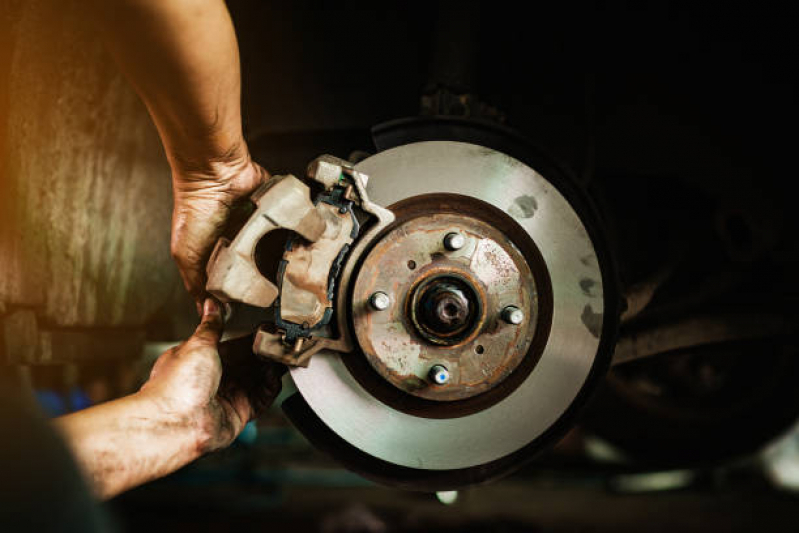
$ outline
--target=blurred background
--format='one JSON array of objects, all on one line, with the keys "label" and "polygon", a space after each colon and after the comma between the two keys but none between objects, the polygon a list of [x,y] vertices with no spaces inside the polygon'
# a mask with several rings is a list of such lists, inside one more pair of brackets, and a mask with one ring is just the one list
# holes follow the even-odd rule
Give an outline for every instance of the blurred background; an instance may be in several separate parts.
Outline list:
[{"label": "blurred background", "polygon": [[[645,294],[647,309],[623,324],[621,339],[694,320],[690,335],[709,326],[701,318],[743,308],[771,334],[753,339],[654,347],[668,354],[613,369],[574,430],[557,447],[503,482],[452,493],[409,493],[373,485],[312,448],[275,408],[247,429],[231,449],[205,458],[172,476],[121,496],[107,505],[123,531],[258,531],[278,528],[331,532],[455,531],[795,531],[799,513],[799,433],[793,427],[799,411],[799,360],[795,342],[799,253],[793,194],[797,90],[795,18],[787,8],[665,2],[623,3],[539,3],[522,8],[488,2],[277,3],[248,0],[228,1],[240,40],[245,134],[256,159],[273,173],[303,174],[307,162],[322,153],[359,158],[374,152],[371,129],[390,120],[421,115],[468,117],[513,127],[570,172],[597,204],[616,256],[626,294]],[[4,0],[0,6],[0,353],[5,371],[30,391],[51,417],[136,391],[159,353],[192,333],[197,318],[169,255],[171,196],[169,168],[148,113],[100,43],[80,1]]]}]

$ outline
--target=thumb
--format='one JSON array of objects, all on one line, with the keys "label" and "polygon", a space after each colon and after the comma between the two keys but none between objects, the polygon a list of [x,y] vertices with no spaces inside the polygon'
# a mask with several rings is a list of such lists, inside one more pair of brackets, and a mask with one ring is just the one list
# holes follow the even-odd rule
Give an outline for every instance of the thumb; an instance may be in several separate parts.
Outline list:
[{"label": "thumb", "polygon": [[202,312],[202,318],[192,337],[194,340],[210,346],[216,347],[219,341],[223,331],[224,323],[220,306],[217,301],[212,298],[207,298],[204,302]]}]

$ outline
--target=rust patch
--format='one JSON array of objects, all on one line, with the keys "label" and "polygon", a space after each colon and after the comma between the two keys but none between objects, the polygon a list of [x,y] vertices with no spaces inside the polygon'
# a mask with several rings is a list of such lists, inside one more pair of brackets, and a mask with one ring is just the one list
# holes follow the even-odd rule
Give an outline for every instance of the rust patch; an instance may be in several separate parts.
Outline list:
[{"label": "rust patch", "polygon": [[[526,379],[536,366],[547,343],[552,323],[552,288],[548,270],[539,250],[526,231],[506,212],[476,198],[453,194],[427,194],[406,199],[389,207],[395,216],[395,221],[375,232],[370,244],[353,267],[351,287],[347,298],[339,299],[340,304],[353,310],[347,325],[354,333],[362,310],[363,302],[356,299],[355,286],[363,273],[363,261],[389,233],[415,218],[446,214],[473,218],[483,222],[495,229],[508,245],[519,252],[518,268],[533,272],[529,279],[535,283],[534,301],[536,312],[527,316],[534,325],[526,336],[519,337],[501,350],[517,350],[521,355],[521,362],[514,368],[511,364],[497,376],[493,386],[467,397],[437,400],[430,399],[420,394],[414,394],[401,385],[390,382],[369,359],[366,346],[355,342],[357,352],[342,359],[348,370],[370,394],[399,411],[420,417],[438,419],[464,416],[486,409],[511,394]],[[487,320],[484,327],[485,333],[494,333],[504,326],[495,320]],[[419,269],[428,261],[440,257],[448,252],[435,252],[433,258],[419,254],[425,261],[413,257]],[[484,366],[480,369],[484,379],[490,376],[490,370]],[[521,290],[510,296],[514,301],[522,296]],[[477,340],[471,346],[474,355],[478,355]],[[477,268],[482,262],[476,261],[470,268]],[[409,328],[410,324],[398,323],[399,327]],[[461,363],[457,358],[450,358],[452,363]],[[463,253],[470,254],[475,250],[470,248]],[[447,353],[445,348],[436,353]],[[491,352],[484,347],[483,353]],[[436,392],[443,393],[442,387]]]},{"label": "rust patch", "polygon": [[[353,288],[353,305],[358,310],[353,317],[355,334],[372,368],[395,387],[415,396],[430,400],[449,401],[466,399],[488,391],[508,377],[524,358],[535,334],[538,302],[535,279],[522,254],[505,235],[486,222],[459,214],[435,213],[414,218],[396,227],[384,236],[365,257]],[[442,345],[422,336],[414,318],[416,288],[432,278],[452,276],[467,281],[479,303],[479,316],[467,336],[451,345]],[[530,319],[520,326],[507,325],[500,318],[501,309],[507,305],[519,305]],[[427,380],[427,373],[433,364],[443,364],[451,372],[448,385],[432,385]],[[393,302],[386,311],[373,311],[365,304],[374,291],[386,291]],[[448,251],[443,244],[444,236],[455,230],[466,237],[466,245],[459,250]],[[411,260],[416,268],[407,268]]]},{"label": "rust patch", "polygon": [[324,316],[326,309],[332,305],[328,293],[328,284],[330,271],[342,248],[353,241],[351,234],[353,223],[350,213],[339,213],[338,207],[327,204],[319,204],[316,209],[322,213],[326,222],[326,229],[320,239],[315,242],[296,240],[291,250],[286,251],[283,257],[287,262],[286,269],[282,280],[280,305],[283,319],[298,324],[308,323],[311,327],[320,322]]}]

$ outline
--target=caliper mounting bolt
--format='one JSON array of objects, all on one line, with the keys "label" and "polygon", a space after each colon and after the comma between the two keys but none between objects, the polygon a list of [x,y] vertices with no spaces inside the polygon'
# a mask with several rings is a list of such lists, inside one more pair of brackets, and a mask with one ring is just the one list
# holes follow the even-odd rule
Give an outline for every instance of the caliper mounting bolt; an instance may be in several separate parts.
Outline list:
[{"label": "caliper mounting bolt", "polygon": [[428,376],[430,380],[434,383],[438,385],[442,385],[446,384],[450,380],[450,375],[448,370],[445,366],[438,364],[431,366]]},{"label": "caliper mounting bolt", "polygon": [[444,238],[444,245],[447,250],[451,251],[455,251],[460,250],[464,246],[466,242],[465,237],[461,234],[456,232],[452,232],[447,234]]},{"label": "caliper mounting bolt", "polygon": [[369,301],[370,306],[375,310],[380,311],[386,310],[390,305],[390,298],[385,292],[377,291],[370,296]]},{"label": "caliper mounting bolt", "polygon": [[506,306],[503,310],[501,315],[503,320],[509,324],[516,325],[520,325],[524,320],[524,314],[522,310],[517,307],[513,306]]}]

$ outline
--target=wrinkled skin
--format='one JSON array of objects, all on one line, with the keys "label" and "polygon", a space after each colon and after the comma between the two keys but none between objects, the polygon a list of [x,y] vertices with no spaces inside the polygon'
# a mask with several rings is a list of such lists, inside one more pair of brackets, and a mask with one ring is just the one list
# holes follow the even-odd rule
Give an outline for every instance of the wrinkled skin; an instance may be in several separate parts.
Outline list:
[{"label": "wrinkled skin", "polygon": [[223,323],[219,306],[209,298],[203,308],[203,318],[195,333],[186,341],[161,355],[152,370],[149,379],[138,392],[61,417],[55,422],[96,495],[101,498],[109,498],[138,485],[171,473],[206,453],[228,446],[251,420],[270,405],[280,390],[280,379],[286,367],[260,359],[252,353],[252,336],[219,343]]},{"label": "wrinkled skin", "polygon": [[218,344],[224,327],[218,305],[209,298],[204,305],[202,321],[191,338],[161,355],[152,369],[149,378],[139,393],[150,398],[166,413],[171,413],[177,420],[184,420],[198,430],[198,444],[201,454],[226,447],[240,434],[246,424],[271,405],[281,388],[280,379],[286,368],[259,358],[252,353],[253,337],[249,336]]},{"label": "wrinkled skin", "polygon": [[197,304],[199,312],[202,301],[207,295],[205,288],[207,279],[206,265],[216,243],[229,224],[233,208],[238,204],[245,202],[251,193],[270,177],[268,172],[252,160],[246,151],[243,156],[237,156],[228,161],[215,162],[201,170],[184,170],[178,167],[173,172],[174,202],[171,245],[171,251],[180,271],[185,286]]},{"label": "wrinkled skin", "polygon": [[223,0],[94,0],[86,11],[109,50],[144,102],[157,128],[172,171],[174,199],[171,250],[188,291],[194,299],[203,320],[190,339],[160,356],[146,384],[136,393],[59,418],[56,423],[95,493],[104,499],[177,470],[207,452],[227,446],[257,414],[275,399],[284,367],[260,360],[252,352],[252,338],[219,344],[223,321],[218,303],[207,298],[205,266],[218,239],[229,227],[239,205],[247,205],[247,197],[270,176],[252,160],[244,138],[241,120],[239,55],[233,24]]}]

